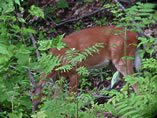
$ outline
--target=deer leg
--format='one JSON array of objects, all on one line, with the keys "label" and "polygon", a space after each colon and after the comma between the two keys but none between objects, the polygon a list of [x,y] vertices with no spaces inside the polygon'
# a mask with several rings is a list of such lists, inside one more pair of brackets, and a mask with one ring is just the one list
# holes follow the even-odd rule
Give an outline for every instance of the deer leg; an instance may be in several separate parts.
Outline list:
[{"label": "deer leg", "polygon": [[49,75],[48,73],[48,76],[44,77],[45,76],[44,72],[43,74],[41,74],[40,80],[37,85],[33,88],[32,95],[32,110],[33,112],[37,110],[38,110],[38,106],[41,102],[43,96],[42,89],[46,82],[50,79],[53,74],[53,73],[52,71]]},{"label": "deer leg", "polygon": [[[133,61],[132,60],[128,60],[126,61],[127,63],[126,65],[124,60],[121,60],[121,62],[120,60],[118,64],[114,64],[116,68],[123,76],[128,75],[130,75],[134,73],[133,66]],[[137,93],[138,87],[137,88],[138,83],[135,84],[131,86],[133,87],[133,88],[136,93]]]},{"label": "deer leg", "polygon": [[75,73],[69,76],[70,82],[70,84],[69,93],[76,92],[77,91],[78,83],[80,78],[79,75],[78,75]]}]

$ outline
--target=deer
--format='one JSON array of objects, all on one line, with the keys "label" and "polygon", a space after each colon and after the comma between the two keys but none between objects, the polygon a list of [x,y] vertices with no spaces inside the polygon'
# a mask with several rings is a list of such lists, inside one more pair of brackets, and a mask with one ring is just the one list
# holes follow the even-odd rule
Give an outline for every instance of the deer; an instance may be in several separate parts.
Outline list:
[{"label": "deer", "polygon": [[[85,66],[88,69],[97,68],[112,67],[114,72],[115,70],[119,71],[122,76],[131,75],[135,73],[134,68],[138,71],[140,67],[141,63],[141,59],[140,58],[139,53],[137,53],[138,47],[137,49],[138,42],[137,37],[137,33],[133,31],[126,31],[126,35],[125,34],[124,29],[126,28],[122,27],[117,27],[113,25],[114,26],[109,26],[93,27],[85,29],[79,30],[81,31],[74,32],[66,36],[62,39],[66,44],[67,47],[78,50],[81,52],[85,49],[94,45],[97,43],[103,43],[103,48],[99,48],[99,52],[98,53],[94,53],[93,56],[89,56],[83,61],[79,63],[78,63],[77,67],[81,66]],[[38,109],[38,104],[40,104],[43,96],[42,91],[42,89],[46,81],[48,81],[53,75],[57,73],[54,68],[44,79],[42,78],[46,75],[44,73],[42,74],[38,83],[34,89],[33,93],[34,97],[36,95],[39,97],[35,99],[32,99],[33,103],[33,107],[32,110],[34,111]],[[60,73],[60,75],[68,79],[69,79],[70,83],[69,93],[76,92],[77,90],[77,85],[80,78],[80,77],[76,71],[76,68],[72,68],[70,71],[66,72]],[[51,48],[49,53],[53,53],[55,56],[59,55],[66,56],[65,52],[69,49],[65,48],[60,49],[62,50],[57,50],[57,48]],[[135,58],[132,60],[124,60],[121,58],[125,56],[125,48],[124,44],[125,36],[126,36],[126,56]],[[133,88],[135,92],[138,90],[138,83],[132,85]],[[122,32],[117,35],[113,34],[116,32]],[[62,62],[62,66],[66,64],[66,62]],[[126,65],[127,67],[127,72],[126,69]]]}]

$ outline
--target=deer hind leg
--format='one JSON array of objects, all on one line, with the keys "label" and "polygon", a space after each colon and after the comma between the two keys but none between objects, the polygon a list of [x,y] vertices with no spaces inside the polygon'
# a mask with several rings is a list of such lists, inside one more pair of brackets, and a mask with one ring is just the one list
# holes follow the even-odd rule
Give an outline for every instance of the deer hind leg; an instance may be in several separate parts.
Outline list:
[{"label": "deer hind leg", "polygon": [[[125,60],[120,60],[118,64],[117,62],[116,65],[114,62],[114,64],[116,68],[123,76],[128,75],[130,75],[134,73],[133,66],[133,60],[127,60],[125,63]],[[137,83],[131,86],[133,87],[133,88],[136,93],[137,93],[138,87],[137,88]],[[127,64],[126,65],[126,63],[127,63]]]}]

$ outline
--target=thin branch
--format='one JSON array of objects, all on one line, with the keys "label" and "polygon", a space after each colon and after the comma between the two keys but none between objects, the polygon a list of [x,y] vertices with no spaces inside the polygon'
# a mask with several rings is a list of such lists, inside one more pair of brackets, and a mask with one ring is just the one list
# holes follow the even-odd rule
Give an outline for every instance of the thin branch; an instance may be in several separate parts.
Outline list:
[{"label": "thin branch", "polygon": [[[125,3],[130,4],[130,1],[126,0],[118,0],[121,2]],[[132,2],[132,1],[131,0],[131,2]]]},{"label": "thin branch", "polygon": [[87,14],[78,18],[74,19],[66,20],[58,24],[54,24],[56,25],[51,28],[55,28],[67,23],[74,22],[84,18],[87,17],[91,16],[99,12],[106,10],[108,8],[101,8],[89,14]]},{"label": "thin branch", "polygon": [[[37,48],[36,41],[32,33],[29,33],[29,34],[31,38],[33,43],[33,47],[36,48]],[[38,62],[39,61],[40,55],[40,53],[38,49],[36,49],[36,54]]]},{"label": "thin branch", "polygon": [[[32,88],[33,91],[34,87],[35,89],[36,83],[34,79],[33,75],[31,71],[27,69],[28,74],[30,81],[32,85],[33,90]],[[34,49],[35,48],[37,48],[36,41],[32,33],[29,33],[31,39],[32,39]],[[38,49],[36,49],[36,53],[37,61],[39,61],[40,55],[40,53]]]},{"label": "thin branch", "polygon": [[[33,89],[36,85],[36,83],[33,76],[32,72],[28,69],[26,69],[26,71],[28,74],[29,79],[32,86]],[[35,48],[37,48],[36,43],[36,41],[32,33],[29,33],[29,34],[31,38],[33,43],[33,47]],[[39,60],[40,54],[38,50],[36,49],[36,52],[37,60]],[[25,25],[26,24],[22,23],[22,26],[25,27]],[[22,16],[19,16],[17,13],[18,17],[20,17]]]},{"label": "thin branch", "polygon": [[30,82],[32,86],[32,88],[34,88],[36,84],[36,83],[33,76],[32,72],[28,69],[25,70],[27,71],[29,78]]}]

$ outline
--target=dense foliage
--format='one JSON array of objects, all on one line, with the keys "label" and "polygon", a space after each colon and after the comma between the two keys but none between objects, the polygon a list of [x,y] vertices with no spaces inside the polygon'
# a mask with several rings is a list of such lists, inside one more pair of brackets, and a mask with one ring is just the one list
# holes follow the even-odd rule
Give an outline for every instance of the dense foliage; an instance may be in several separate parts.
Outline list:
[{"label": "dense foliage", "polygon": [[[113,115],[118,116],[122,116],[130,118],[152,118],[157,109],[157,70],[157,57],[153,56],[153,52],[157,48],[151,46],[157,44],[157,40],[152,37],[145,38],[141,37],[139,39],[140,41],[139,46],[144,45],[147,53],[147,57],[141,52],[142,59],[144,56],[141,72],[135,74],[141,77],[126,76],[125,78],[126,84],[120,92],[114,90],[110,91],[101,90],[99,94],[108,94],[113,97],[105,104],[97,105],[99,104],[94,104],[95,97],[91,95],[95,92],[95,88],[88,93],[83,92],[84,87],[91,84],[86,82],[86,77],[88,74],[88,70],[84,67],[77,68],[78,73],[82,76],[82,84],[78,94],[71,97],[67,97],[68,95],[67,91],[68,85],[64,84],[65,91],[58,96],[52,97],[52,92],[55,87],[58,87],[51,81],[46,84],[44,90],[45,97],[44,97],[39,111],[32,113],[32,104],[31,99],[32,95],[31,93],[36,81],[38,81],[41,73],[49,73],[54,68],[60,64],[59,58],[46,52],[52,47],[60,49],[66,46],[62,41],[64,35],[60,35],[55,38],[49,37],[45,31],[35,30],[42,25],[40,25],[41,21],[48,18],[45,14],[52,12],[54,14],[57,9],[69,7],[68,3],[63,0],[59,0],[55,8],[46,8],[45,11],[36,5],[27,5],[30,3],[22,0],[21,0],[6,0],[0,2],[0,76],[0,117],[4,118],[8,117],[13,118],[72,118],[76,117],[83,118],[88,118],[104,117],[104,112],[112,112]],[[150,26],[150,24],[155,24],[157,18],[153,11],[154,5],[152,4],[148,4],[138,3],[130,8],[126,9],[125,13],[116,5],[105,5],[104,7],[109,7],[111,12],[115,18],[113,24],[126,27],[131,26],[133,31],[142,32],[137,27],[145,28]],[[57,70],[68,71],[73,65],[74,67],[76,62],[85,60],[88,55],[98,52],[98,47],[104,48],[99,43],[87,49],[82,53],[80,53],[71,49],[67,54],[66,59],[70,60],[70,64],[57,68]],[[133,93],[128,94],[127,87],[137,82],[138,81],[140,94],[136,95]],[[106,24],[104,17],[101,21],[94,20],[97,25],[101,25]],[[65,83],[63,79],[59,79],[56,84]],[[90,107],[85,107],[86,111],[80,111],[87,103]],[[79,22],[73,26],[79,30]],[[39,19],[37,23],[32,22],[37,18]],[[60,20],[53,16],[58,23]],[[56,103],[55,97],[60,98]],[[86,2],[90,2],[93,0],[86,0]],[[51,32],[51,33],[55,32],[54,28]],[[132,23],[133,19],[136,23]],[[37,44],[35,39],[38,39]],[[74,99],[73,103],[70,102]]]}]

